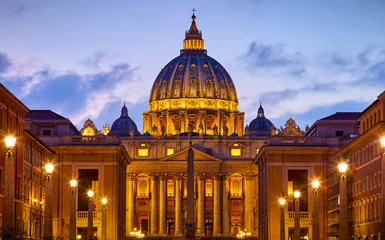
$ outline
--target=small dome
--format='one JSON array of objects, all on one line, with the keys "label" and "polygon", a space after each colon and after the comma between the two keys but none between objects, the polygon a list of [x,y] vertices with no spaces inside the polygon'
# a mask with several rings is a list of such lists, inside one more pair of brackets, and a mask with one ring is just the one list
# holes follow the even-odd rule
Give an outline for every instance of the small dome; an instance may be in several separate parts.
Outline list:
[{"label": "small dome", "polygon": [[256,118],[253,120],[251,122],[249,126],[250,135],[255,136],[266,136],[270,135],[271,131],[270,130],[272,126],[272,125],[271,121],[266,118],[265,119],[264,110],[261,103],[260,106],[258,110],[258,114]]},{"label": "small dome", "polygon": [[128,112],[127,108],[124,103],[124,105],[121,111],[121,116],[117,119],[116,119],[112,125],[109,135],[120,136],[132,136],[132,132],[134,136],[136,136],[141,135],[137,128],[137,127],[134,121],[128,116]]}]

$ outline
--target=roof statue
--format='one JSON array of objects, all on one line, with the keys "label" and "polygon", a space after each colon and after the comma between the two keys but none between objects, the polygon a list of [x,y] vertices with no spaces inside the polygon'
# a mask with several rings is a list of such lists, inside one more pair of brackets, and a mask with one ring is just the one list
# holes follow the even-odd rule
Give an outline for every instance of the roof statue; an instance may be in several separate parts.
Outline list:
[{"label": "roof statue", "polygon": [[286,123],[285,126],[285,128],[282,128],[282,125],[278,131],[278,135],[281,136],[302,136],[306,133],[304,131],[300,129],[300,128],[292,118],[289,118]]},{"label": "roof statue", "polygon": [[93,136],[99,134],[99,132],[95,126],[92,120],[88,119],[87,119],[84,124],[83,128],[80,131],[83,136]]}]

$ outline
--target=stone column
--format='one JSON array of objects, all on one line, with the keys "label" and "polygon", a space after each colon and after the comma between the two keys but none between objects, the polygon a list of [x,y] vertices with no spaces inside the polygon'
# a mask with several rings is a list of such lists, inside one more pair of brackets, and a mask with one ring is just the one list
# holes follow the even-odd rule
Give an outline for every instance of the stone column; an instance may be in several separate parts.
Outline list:
[{"label": "stone column", "polygon": [[229,211],[229,196],[230,184],[230,180],[229,176],[223,176],[223,181],[222,200],[223,207],[222,214],[222,227],[224,236],[226,236],[230,235],[229,224],[230,226]]},{"label": "stone column", "polygon": [[151,220],[150,233],[152,234],[156,234],[157,232],[157,203],[158,199],[157,194],[157,186],[156,182],[157,178],[155,175],[152,175],[151,178]]},{"label": "stone column", "polygon": [[159,235],[163,235],[166,234],[166,196],[165,177],[166,179],[165,175],[161,175],[160,177],[159,184]]},{"label": "stone column", "polygon": [[244,227],[246,230],[246,232],[252,232],[251,221],[253,215],[251,203],[252,193],[252,188],[251,183],[253,178],[251,174],[249,175],[244,175],[244,191],[245,189],[244,198],[244,213],[245,211],[244,218]]},{"label": "stone column", "polygon": [[[234,132],[238,134],[238,115],[236,112],[234,115]],[[239,134],[239,136],[243,135],[244,134]]]},{"label": "stone column", "polygon": [[204,236],[205,231],[204,226],[204,203],[205,199],[204,182],[204,177],[203,175],[199,175],[198,178],[198,201],[197,206],[198,204],[197,215],[197,235],[200,236]]},{"label": "stone column", "polygon": [[182,176],[177,176],[176,180],[175,189],[175,228],[174,235],[176,236],[180,236],[182,235],[181,226],[182,220],[181,203],[182,205],[181,198],[181,184]]},{"label": "stone column", "polygon": [[130,232],[134,229],[134,202],[133,183],[133,177],[130,175],[128,175],[127,180],[128,178],[127,189],[127,214],[126,219],[127,225],[126,232],[126,236],[130,236]]},{"label": "stone column", "polygon": [[220,214],[220,176],[216,175],[214,178],[214,205],[213,212],[214,216],[213,223],[213,235],[216,236],[220,235],[220,223],[221,219]]}]

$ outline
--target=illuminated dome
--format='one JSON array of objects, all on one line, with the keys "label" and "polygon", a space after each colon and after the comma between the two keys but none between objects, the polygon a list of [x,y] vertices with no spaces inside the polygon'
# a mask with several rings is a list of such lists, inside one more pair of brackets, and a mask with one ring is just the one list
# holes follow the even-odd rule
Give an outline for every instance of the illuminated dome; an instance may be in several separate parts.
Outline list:
[{"label": "illuminated dome", "polygon": [[[220,135],[225,133],[229,135],[235,132],[242,133],[243,122],[238,124],[238,120],[243,121],[243,113],[238,112],[238,102],[236,90],[233,82],[230,76],[223,66],[213,58],[207,55],[202,37],[202,32],[198,30],[195,20],[195,15],[193,15],[190,29],[185,33],[184,46],[179,55],[168,63],[160,72],[156,78],[152,87],[149,99],[149,112],[143,113],[143,132],[149,131],[152,135],[172,135],[187,132],[187,124],[191,123],[194,127],[194,132],[201,130],[201,134],[215,135],[216,131]],[[214,130],[218,127],[218,131]]]},{"label": "illuminated dome", "polygon": [[[189,98],[194,99],[200,98],[213,99],[220,99],[230,101],[237,104],[238,103],[236,91],[232,79],[223,66],[213,58],[207,55],[207,52],[204,48],[204,41],[202,38],[202,32],[197,29],[195,21],[195,15],[192,16],[193,21],[189,31],[186,32],[186,37],[184,41],[184,49],[180,51],[180,55],[169,62],[161,71],[157,77],[153,85],[149,101],[151,106],[153,102],[161,100],[172,99],[185,99]],[[190,108],[191,106],[184,105],[183,108]],[[200,106],[195,107],[200,109]]]},{"label": "illuminated dome", "polygon": [[266,118],[264,114],[264,110],[261,104],[258,110],[258,114],[256,118],[253,120],[251,122],[249,126],[250,135],[257,136],[266,136],[270,135],[271,131],[272,124],[271,121]]},{"label": "illuminated dome", "polygon": [[127,108],[124,103],[124,105],[121,111],[121,116],[117,119],[116,119],[112,125],[109,135],[122,136],[132,136],[132,135],[136,136],[140,135],[140,134],[134,121],[128,116],[128,112]]}]

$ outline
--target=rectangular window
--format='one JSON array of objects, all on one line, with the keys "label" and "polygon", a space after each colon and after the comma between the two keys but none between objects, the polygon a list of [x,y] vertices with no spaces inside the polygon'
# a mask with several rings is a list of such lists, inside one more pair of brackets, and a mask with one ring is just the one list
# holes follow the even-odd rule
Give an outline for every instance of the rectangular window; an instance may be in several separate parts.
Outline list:
[{"label": "rectangular window", "polygon": [[235,148],[231,149],[231,156],[236,157],[241,156],[241,149],[233,149]]},{"label": "rectangular window", "polygon": [[138,156],[141,157],[147,157],[149,154],[149,150],[147,149],[138,149]]},{"label": "rectangular window", "polygon": [[293,193],[293,181],[288,181],[288,194],[290,197]]},{"label": "rectangular window", "polygon": [[42,135],[45,136],[51,136],[51,130],[45,129],[43,130],[42,131]]},{"label": "rectangular window", "polygon": [[342,131],[336,131],[336,136],[343,136],[344,132]]},{"label": "rectangular window", "polygon": [[175,150],[174,148],[167,148],[167,156],[169,156],[173,154],[174,154]]}]

